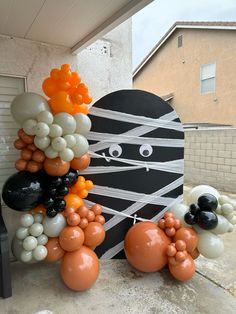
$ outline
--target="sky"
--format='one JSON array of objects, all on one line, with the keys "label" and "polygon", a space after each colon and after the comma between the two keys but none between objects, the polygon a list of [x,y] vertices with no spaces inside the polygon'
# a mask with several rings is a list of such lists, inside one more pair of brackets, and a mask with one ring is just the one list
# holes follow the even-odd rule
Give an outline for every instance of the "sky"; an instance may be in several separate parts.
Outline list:
[{"label": "sky", "polygon": [[132,40],[133,50],[133,68],[134,70],[160,39],[176,21],[236,21],[236,0],[155,0],[150,4],[136,14],[132,19],[132,32],[133,36]]}]

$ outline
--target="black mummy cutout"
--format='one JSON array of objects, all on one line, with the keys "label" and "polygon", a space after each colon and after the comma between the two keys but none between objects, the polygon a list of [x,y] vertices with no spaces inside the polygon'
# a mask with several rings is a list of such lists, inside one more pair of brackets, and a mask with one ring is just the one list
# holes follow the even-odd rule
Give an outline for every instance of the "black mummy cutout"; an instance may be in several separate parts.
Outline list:
[{"label": "black mummy cutout", "polygon": [[[141,218],[156,220],[158,214],[169,205],[173,204],[180,199],[183,193],[183,172],[184,140],[183,128],[179,119],[172,107],[156,95],[141,90],[121,90],[107,95],[96,102],[89,113],[92,121],[92,129],[88,137],[92,156],[92,160],[89,168],[81,173],[94,182],[95,186],[90,192],[87,204],[98,203],[107,208]],[[123,243],[125,235],[133,223],[132,219],[115,215],[105,214],[106,222],[106,240],[95,250],[100,258],[124,258]]]}]

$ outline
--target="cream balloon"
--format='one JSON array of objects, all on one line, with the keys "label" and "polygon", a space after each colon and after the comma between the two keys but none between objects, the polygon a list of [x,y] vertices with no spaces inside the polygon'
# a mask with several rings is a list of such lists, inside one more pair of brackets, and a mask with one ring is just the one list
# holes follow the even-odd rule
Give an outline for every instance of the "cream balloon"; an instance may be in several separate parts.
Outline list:
[{"label": "cream balloon", "polygon": [[50,111],[47,101],[44,97],[35,93],[30,92],[26,92],[15,97],[12,102],[11,105],[11,113],[15,121],[19,123],[21,125],[27,120],[32,119],[36,119],[37,116],[40,112],[45,110]]},{"label": "cream balloon", "polygon": [[69,148],[66,148],[60,152],[59,153],[60,158],[64,161],[69,162],[72,160],[73,160],[74,156],[74,154],[73,150]]},{"label": "cream balloon", "polygon": [[231,215],[229,214],[233,213],[234,209],[232,205],[228,203],[224,203],[221,207],[221,212],[222,210],[223,215]]},{"label": "cream balloon", "polygon": [[236,225],[236,216],[234,215],[229,221],[232,225]]},{"label": "cream balloon", "polygon": [[223,254],[224,250],[224,244],[221,238],[220,238],[216,235],[210,232],[205,232],[198,235],[199,237],[198,245],[197,247],[199,252],[205,257],[211,259],[217,258]]},{"label": "cream balloon", "polygon": [[90,118],[86,115],[82,113],[78,113],[74,115],[74,119],[76,120],[76,128],[75,133],[81,134],[84,135],[88,133],[90,131],[91,127],[91,122]]},{"label": "cream balloon", "polygon": [[218,221],[217,226],[213,229],[210,231],[213,232],[215,234],[223,234],[227,233],[230,227],[230,223],[229,222],[226,218],[221,215],[217,215]]},{"label": "cream balloon", "polygon": [[48,146],[44,152],[46,156],[47,157],[51,159],[53,159],[57,157],[58,157],[58,152],[53,149],[51,145],[49,146]]},{"label": "cream balloon", "polygon": [[35,135],[35,129],[34,129],[37,124],[37,121],[32,119],[30,119],[26,120],[23,124],[23,129],[26,134],[31,135]]},{"label": "cream balloon", "polygon": [[189,227],[191,226],[187,224],[184,219],[185,214],[189,211],[189,207],[187,205],[183,204],[176,204],[172,206],[169,210],[172,214],[173,213],[175,218],[180,220],[182,226],[185,227]]},{"label": "cream balloon", "polygon": [[24,250],[21,252],[20,259],[21,261],[27,263],[31,261],[33,257],[32,255],[32,251],[28,251]]},{"label": "cream balloon", "polygon": [[67,144],[66,143],[65,139],[62,137],[58,137],[54,138],[51,142],[51,145],[54,150],[59,152],[64,150],[65,149]]},{"label": "cream balloon", "polygon": [[49,129],[50,127],[49,136],[53,138],[58,137],[60,137],[61,136],[63,132],[62,128],[58,125],[57,124],[53,124],[49,126]]},{"label": "cream balloon", "polygon": [[34,128],[35,135],[39,137],[45,137],[49,135],[49,131],[50,131],[49,127],[46,123],[42,122],[38,122]]},{"label": "cream balloon", "polygon": [[48,251],[47,253],[47,249],[46,247],[42,245],[38,245],[33,251],[32,253],[35,260],[37,261],[41,261],[45,259],[47,255]]},{"label": "cream balloon", "polygon": [[222,205],[229,202],[229,197],[225,195],[220,195],[219,199],[219,203]]},{"label": "cream balloon", "polygon": [[40,149],[44,151],[50,144],[50,138],[46,136],[47,137],[39,137],[35,136],[34,141],[35,146]]},{"label": "cream balloon", "polygon": [[74,135],[72,135],[68,134],[70,135],[65,135],[64,138],[67,144],[67,147],[70,148],[74,147],[76,143],[76,139],[75,139]]},{"label": "cream balloon", "polygon": [[53,122],[53,116],[51,112],[47,111],[41,111],[37,116],[37,121],[39,122],[43,122],[47,124],[47,125],[51,125]]},{"label": "cream balloon", "polygon": [[29,227],[34,223],[34,219],[33,215],[29,214],[25,214],[21,216],[20,221],[21,226],[25,227]]},{"label": "cream balloon", "polygon": [[37,238],[38,245],[46,245],[47,241],[48,243],[48,237],[44,234],[42,234],[38,237]]},{"label": "cream balloon", "polygon": [[220,196],[219,192],[214,188],[210,186],[206,185],[201,185],[197,186],[192,189],[191,190],[187,196],[187,204],[189,205],[194,203],[197,204],[198,198],[203,194],[208,193],[214,195],[217,199],[218,200]]},{"label": "cream balloon", "polygon": [[23,241],[23,247],[26,251],[30,251],[36,248],[37,244],[37,242],[36,238],[32,236],[30,236],[26,237]]},{"label": "cream balloon", "polygon": [[34,224],[30,226],[29,231],[29,232],[32,236],[36,237],[40,236],[43,232],[43,228],[42,224],[36,222],[35,224],[34,222]]},{"label": "cream balloon", "polygon": [[33,219],[34,217],[34,222],[41,223],[42,223],[43,219],[43,214],[39,213],[35,213],[37,214],[34,214]]},{"label": "cream balloon", "polygon": [[74,134],[74,136],[76,140],[76,145],[72,148],[75,157],[80,157],[86,153],[88,152],[89,146],[87,139],[82,135],[78,134]]},{"label": "cream balloon", "polygon": [[43,222],[44,232],[48,237],[58,237],[60,233],[64,228],[67,224],[65,219],[63,215],[61,214],[57,214],[55,217],[51,218],[50,218],[46,216]]},{"label": "cream balloon", "polygon": [[53,123],[58,125],[61,126],[61,127],[63,131],[62,135],[72,134],[75,132],[76,126],[76,122],[73,116],[67,113],[63,112],[61,113],[59,113],[54,116],[54,121]]},{"label": "cream balloon", "polygon": [[16,237],[17,239],[22,240],[26,238],[29,234],[28,228],[24,227],[21,227],[17,229],[16,233]]}]

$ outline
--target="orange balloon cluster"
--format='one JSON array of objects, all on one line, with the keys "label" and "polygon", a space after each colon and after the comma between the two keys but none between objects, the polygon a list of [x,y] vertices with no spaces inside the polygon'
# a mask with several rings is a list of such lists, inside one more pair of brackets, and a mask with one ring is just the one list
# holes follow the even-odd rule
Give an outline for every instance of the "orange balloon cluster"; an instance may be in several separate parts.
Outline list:
[{"label": "orange balloon cluster", "polygon": [[18,134],[19,138],[15,140],[14,145],[15,149],[21,150],[21,158],[16,161],[15,164],[16,169],[20,171],[26,170],[33,173],[38,171],[43,167],[43,163],[45,159],[45,155],[43,151],[39,150],[34,144],[34,136],[27,135],[24,131],[23,129],[19,129]]},{"label": "orange balloon cluster", "polygon": [[173,237],[175,234],[177,229],[178,230],[181,226],[181,224],[179,219],[175,219],[172,213],[168,212],[166,212],[163,219],[162,219],[158,222],[158,226],[162,229],[163,229],[166,234],[169,237]]},{"label": "orange balloon cluster", "polygon": [[84,180],[86,179],[82,176],[79,176],[76,183],[70,188],[70,192],[76,194],[81,198],[86,198],[88,195],[88,191],[93,188],[93,182],[90,180]]},{"label": "orange balloon cluster", "polygon": [[88,107],[87,105],[91,103],[92,99],[88,92],[88,88],[85,84],[81,82],[81,79],[77,73],[72,71],[69,64],[63,64],[60,69],[52,69],[50,73],[50,77],[46,78],[42,84],[42,88],[45,94],[50,98],[49,103],[51,108],[54,113],[65,112],[72,114],[78,113],[80,112],[86,114],[88,113]]}]

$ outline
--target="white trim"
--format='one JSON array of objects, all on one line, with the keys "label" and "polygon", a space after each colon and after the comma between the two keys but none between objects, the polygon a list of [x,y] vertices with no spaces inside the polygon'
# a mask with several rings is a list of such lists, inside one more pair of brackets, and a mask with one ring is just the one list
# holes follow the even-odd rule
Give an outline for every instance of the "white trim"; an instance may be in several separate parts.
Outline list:
[{"label": "white trim", "polygon": [[20,75],[11,74],[2,72],[0,72],[0,76],[7,77],[16,78],[20,78],[24,80],[24,91],[26,92],[28,91],[27,78],[26,76]]}]

